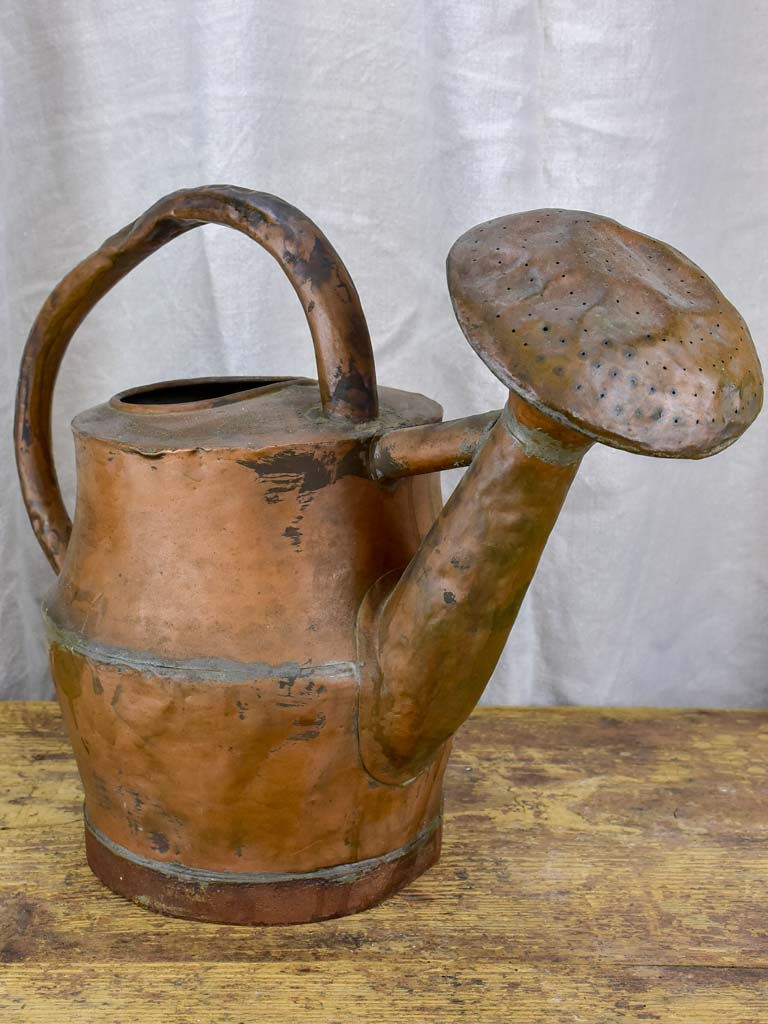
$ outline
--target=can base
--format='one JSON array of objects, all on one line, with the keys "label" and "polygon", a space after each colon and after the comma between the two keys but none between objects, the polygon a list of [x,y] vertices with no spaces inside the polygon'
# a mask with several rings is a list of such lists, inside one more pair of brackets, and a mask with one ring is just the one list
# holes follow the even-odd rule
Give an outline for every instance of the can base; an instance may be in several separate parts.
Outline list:
[{"label": "can base", "polygon": [[85,827],[86,852],[89,865],[101,882],[118,894],[148,909],[170,916],[216,923],[246,925],[282,925],[307,923],[353,914],[378,904],[404,887],[437,862],[440,854],[442,823],[438,818],[411,842],[393,852],[363,861],[307,873],[242,875],[232,872],[209,872],[139,857],[105,837],[86,820]]}]

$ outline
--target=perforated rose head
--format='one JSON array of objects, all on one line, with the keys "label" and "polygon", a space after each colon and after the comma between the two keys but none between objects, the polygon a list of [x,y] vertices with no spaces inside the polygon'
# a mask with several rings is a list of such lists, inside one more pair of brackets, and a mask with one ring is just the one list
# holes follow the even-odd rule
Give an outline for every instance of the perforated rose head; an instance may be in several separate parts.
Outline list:
[{"label": "perforated rose head", "polygon": [[702,458],[732,444],[757,416],[762,404],[762,373],[752,340],[742,317],[703,271],[680,252],[662,242],[629,229],[608,218],[585,212],[545,209],[501,217],[472,228],[454,243],[447,260],[449,289],[458,321],[471,345],[504,384],[542,412],[596,440],[626,450],[655,456]]}]

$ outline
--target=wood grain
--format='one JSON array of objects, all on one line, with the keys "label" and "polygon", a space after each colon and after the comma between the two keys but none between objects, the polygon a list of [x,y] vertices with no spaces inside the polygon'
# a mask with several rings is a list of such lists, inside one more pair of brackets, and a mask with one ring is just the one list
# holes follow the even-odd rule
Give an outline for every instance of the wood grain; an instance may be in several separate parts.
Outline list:
[{"label": "wood grain", "polygon": [[440,863],[403,893],[366,914],[318,925],[255,930],[177,921],[150,914],[109,893],[91,875],[83,859],[79,783],[54,703],[0,704],[0,1020],[4,1022],[219,1022],[231,1024],[309,1019],[320,1024],[410,1021],[625,1024],[637,1021],[680,1021],[689,1024],[765,1024],[768,1016],[768,712],[574,709],[479,709],[459,734],[449,771],[444,855]]}]

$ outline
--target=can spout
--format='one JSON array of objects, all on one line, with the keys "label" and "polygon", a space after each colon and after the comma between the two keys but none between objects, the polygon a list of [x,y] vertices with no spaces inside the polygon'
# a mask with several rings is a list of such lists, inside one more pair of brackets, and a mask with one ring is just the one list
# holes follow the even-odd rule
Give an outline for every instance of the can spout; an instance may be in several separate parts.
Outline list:
[{"label": "can spout", "polygon": [[360,746],[368,772],[383,782],[404,782],[418,773],[471,713],[491,676],[577,469],[592,442],[581,433],[561,426],[512,395],[508,406],[495,423],[460,484],[439,515],[410,565],[397,580],[383,580],[368,598],[359,621],[360,658],[362,663]]},{"label": "can spout", "polygon": [[[371,775],[390,782],[405,782],[426,765],[470,713],[491,675],[584,453],[594,441],[640,454],[671,458],[705,458],[731,445],[759,414],[764,384],[759,361],[744,320],[701,269],[672,247],[596,214],[561,209],[528,211],[479,224],[457,239],[447,258],[448,285],[457,319],[469,343],[511,393],[507,407],[481,444],[463,479],[399,580],[381,581],[362,608],[359,623],[361,683],[359,726],[362,757]],[[402,437],[382,440],[378,453],[382,465],[418,472],[423,460]],[[427,446],[439,462],[445,455],[443,441]]]}]

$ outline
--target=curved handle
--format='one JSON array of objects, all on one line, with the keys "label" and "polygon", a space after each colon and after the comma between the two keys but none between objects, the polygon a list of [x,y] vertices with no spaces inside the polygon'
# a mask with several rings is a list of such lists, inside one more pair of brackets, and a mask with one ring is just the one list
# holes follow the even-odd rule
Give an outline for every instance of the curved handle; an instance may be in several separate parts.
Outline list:
[{"label": "curved handle", "polygon": [[155,251],[178,236],[205,223],[225,224],[247,235],[274,256],[286,274],[302,303],[313,339],[323,409],[328,416],[358,422],[376,418],[378,410],[374,363],[369,333],[356,289],[341,259],[319,228],[300,211],[275,196],[228,185],[214,185],[171,193],[112,237],[68,274],[46,300],[32,328],[22,358],[16,405],[15,436],[16,458],[24,500],[36,536],[54,570],[59,573],[72,526],[64,506],[53,461],[51,418],[53,391],[60,364],[74,332],[91,309],[125,275]]}]

